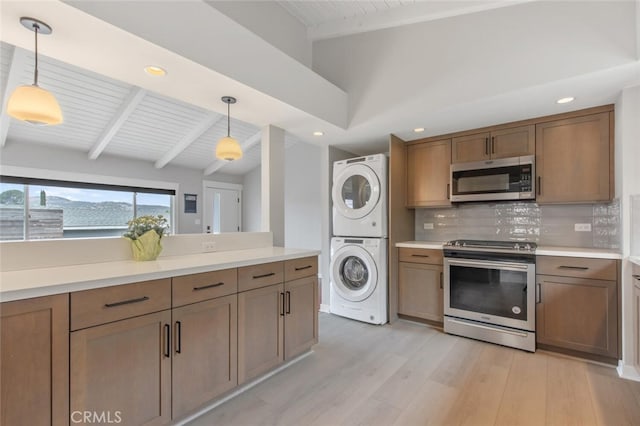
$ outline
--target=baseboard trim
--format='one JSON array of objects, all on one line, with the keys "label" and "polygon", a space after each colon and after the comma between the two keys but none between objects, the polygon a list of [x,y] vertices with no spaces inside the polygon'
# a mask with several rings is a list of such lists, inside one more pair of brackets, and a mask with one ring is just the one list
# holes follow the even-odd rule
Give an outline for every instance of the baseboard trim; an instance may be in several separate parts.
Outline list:
[{"label": "baseboard trim", "polygon": [[320,304],[320,306],[319,311],[321,312],[330,313],[330,305],[326,304]]},{"label": "baseboard trim", "polygon": [[625,364],[620,360],[617,369],[616,367],[619,377],[630,380],[640,382],[640,372],[637,371],[635,367]]},{"label": "baseboard trim", "polygon": [[193,414],[174,423],[172,425],[179,426],[185,425],[235,397],[245,392],[278,373],[305,358],[313,353],[313,349],[293,359],[271,371],[246,384],[242,385],[227,395],[215,401],[211,404]]}]

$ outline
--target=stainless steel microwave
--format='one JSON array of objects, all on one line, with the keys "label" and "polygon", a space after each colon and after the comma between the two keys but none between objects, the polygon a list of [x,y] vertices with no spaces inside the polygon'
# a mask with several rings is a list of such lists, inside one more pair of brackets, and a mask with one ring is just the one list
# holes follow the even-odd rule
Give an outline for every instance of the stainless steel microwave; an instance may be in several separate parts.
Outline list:
[{"label": "stainless steel microwave", "polygon": [[535,155],[524,156],[474,162],[451,164],[450,196],[452,202],[478,201],[523,200],[535,198]]}]

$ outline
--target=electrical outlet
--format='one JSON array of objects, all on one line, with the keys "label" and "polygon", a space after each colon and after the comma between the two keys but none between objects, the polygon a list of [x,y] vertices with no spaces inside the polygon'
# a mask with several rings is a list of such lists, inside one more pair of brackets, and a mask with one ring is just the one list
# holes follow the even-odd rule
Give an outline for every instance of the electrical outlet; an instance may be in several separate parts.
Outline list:
[{"label": "electrical outlet", "polygon": [[203,252],[215,252],[216,250],[216,243],[212,241],[206,241],[202,243],[202,248]]},{"label": "electrical outlet", "polygon": [[589,223],[576,223],[574,226],[574,231],[577,232],[591,232],[592,230],[591,224]]},{"label": "electrical outlet", "polygon": [[426,230],[433,230],[434,228],[434,224],[432,223],[424,223],[423,225],[423,229]]}]

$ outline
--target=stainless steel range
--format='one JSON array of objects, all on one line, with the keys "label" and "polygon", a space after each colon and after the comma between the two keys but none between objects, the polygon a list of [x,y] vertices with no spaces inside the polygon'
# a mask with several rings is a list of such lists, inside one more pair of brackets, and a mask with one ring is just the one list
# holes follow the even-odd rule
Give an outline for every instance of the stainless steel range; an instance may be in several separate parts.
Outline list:
[{"label": "stainless steel range", "polygon": [[535,243],[467,240],[456,240],[444,244],[444,332],[477,339],[534,352],[536,348],[535,343],[535,305],[536,301],[535,272]]}]

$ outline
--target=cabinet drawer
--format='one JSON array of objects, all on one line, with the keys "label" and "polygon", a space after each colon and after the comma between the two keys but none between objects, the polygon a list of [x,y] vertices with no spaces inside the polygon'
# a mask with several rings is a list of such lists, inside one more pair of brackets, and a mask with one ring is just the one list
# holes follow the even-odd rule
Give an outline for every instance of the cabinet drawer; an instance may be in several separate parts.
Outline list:
[{"label": "cabinet drawer", "polygon": [[307,257],[285,261],[284,268],[284,280],[287,281],[295,280],[304,277],[317,275],[318,271],[318,264],[316,256]]},{"label": "cabinet drawer", "polygon": [[263,287],[284,282],[283,281],[284,275],[284,262],[274,262],[249,266],[238,268],[238,292],[240,292]]},{"label": "cabinet drawer", "polygon": [[223,270],[177,277],[172,279],[172,305],[175,307],[224,296],[236,293],[238,288],[237,283],[237,268]]},{"label": "cabinet drawer", "polygon": [[617,261],[612,259],[603,259],[556,256],[538,256],[536,260],[536,273],[540,274],[605,280],[617,280]]},{"label": "cabinet drawer", "polygon": [[76,330],[167,309],[171,308],[171,278],[147,281],[131,284],[108,287],[71,293],[70,299],[71,305],[70,311],[71,315],[71,331]]},{"label": "cabinet drawer", "polygon": [[402,262],[407,262],[429,264],[434,264],[439,265],[443,264],[443,251],[434,249],[406,248],[399,248],[398,260]]}]

